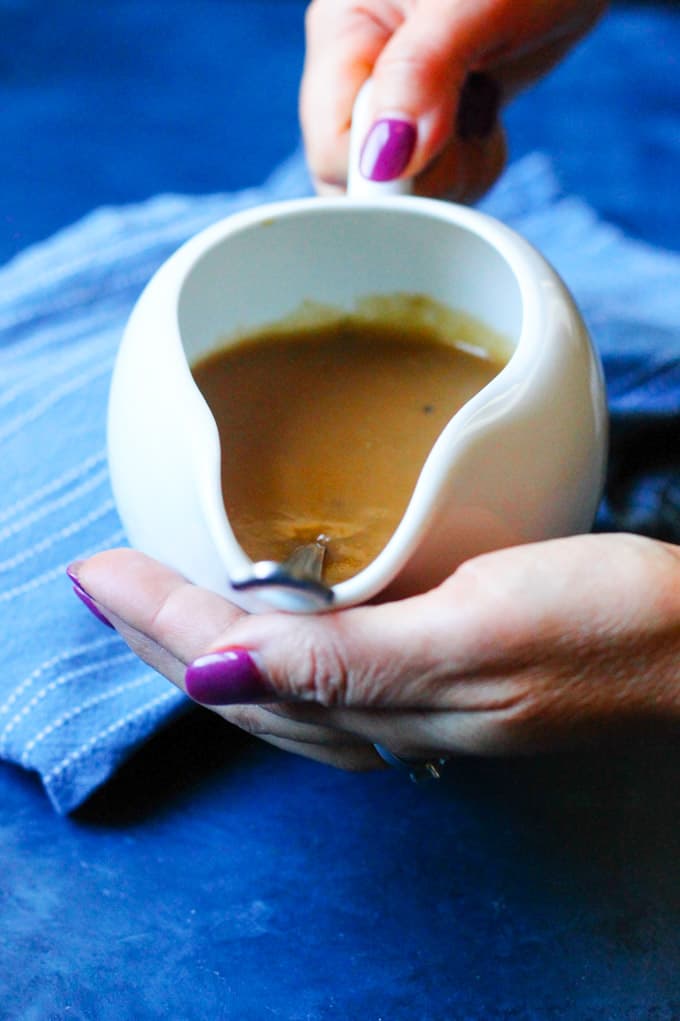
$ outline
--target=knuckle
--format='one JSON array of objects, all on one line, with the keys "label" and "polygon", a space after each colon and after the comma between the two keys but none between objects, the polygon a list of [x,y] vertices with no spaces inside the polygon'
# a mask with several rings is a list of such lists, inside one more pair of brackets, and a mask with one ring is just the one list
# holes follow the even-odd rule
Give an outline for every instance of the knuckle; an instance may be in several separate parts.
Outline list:
[{"label": "knuckle", "polygon": [[168,638],[174,631],[176,624],[178,595],[181,590],[174,588],[162,596],[150,612],[144,627],[144,632],[162,645],[165,645]]},{"label": "knuckle", "polygon": [[495,721],[498,744],[502,751],[513,752],[534,753],[549,749],[559,744],[561,735],[571,730],[578,730],[580,722],[590,714],[590,698],[585,691],[580,691],[577,679],[576,692],[572,691],[570,697],[565,698],[565,683],[569,678],[566,670],[563,677],[557,671],[541,677],[528,678],[522,688],[518,690],[517,697]]},{"label": "knuckle", "polygon": [[322,27],[327,17],[326,6],[325,0],[311,0],[305,11],[304,18],[304,23],[306,35],[308,40],[312,39],[315,35],[318,27]]},{"label": "knuckle", "polygon": [[379,74],[380,86],[388,79],[393,90],[396,86],[405,93],[405,98],[422,105],[425,96],[431,93],[433,80],[439,77],[436,70],[445,64],[445,56],[436,40],[421,40],[417,47],[396,46],[388,47],[380,57],[376,69]]},{"label": "knuckle", "polygon": [[308,699],[328,708],[346,704],[350,688],[348,664],[338,642],[331,639],[318,643],[310,640],[300,656],[300,661],[305,664],[303,681],[298,687],[303,698]]},{"label": "knuckle", "polygon": [[485,555],[481,555],[468,558],[459,565],[451,579],[455,583],[461,584],[467,588],[474,590],[486,590],[489,579],[489,558]]}]

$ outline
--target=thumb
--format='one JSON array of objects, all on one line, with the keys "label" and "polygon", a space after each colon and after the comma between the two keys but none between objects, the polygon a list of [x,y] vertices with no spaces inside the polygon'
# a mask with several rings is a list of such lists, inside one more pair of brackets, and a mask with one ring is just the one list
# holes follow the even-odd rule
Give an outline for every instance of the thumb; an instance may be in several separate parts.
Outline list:
[{"label": "thumb", "polygon": [[[500,90],[486,75],[469,77],[467,71],[476,67],[479,54],[498,45],[502,32],[484,4],[452,4],[450,0],[424,0],[405,14],[400,5],[373,0],[363,5],[339,3],[335,0],[312,0],[306,15],[306,55],[300,93],[300,115],[309,167],[320,191],[345,187],[352,111],[358,91],[371,74],[374,80],[372,100],[373,127],[363,145],[362,173],[369,178],[381,181],[418,174],[449,146],[444,165],[436,168],[434,179],[426,176],[419,191],[468,198],[471,190],[464,179],[466,174],[486,188],[499,172],[502,135],[495,129]],[[494,164],[488,170],[481,163]]]},{"label": "thumb", "polygon": [[373,68],[372,124],[363,146],[360,170],[365,177],[376,181],[419,175],[452,143],[463,161],[465,144],[472,140],[485,140],[494,132],[501,95],[498,85],[486,74],[470,73],[484,54],[495,47],[493,20],[486,15],[484,4],[451,4],[449,0],[427,0],[414,8],[383,48]]},{"label": "thumb", "polygon": [[[435,706],[440,675],[455,668],[443,647],[446,633],[456,628],[457,608],[448,600],[444,608],[441,596],[436,591],[395,603],[354,608],[324,615],[297,616],[278,614],[244,617],[228,629],[228,647],[218,646],[192,662],[186,672],[185,682],[188,695],[206,705],[296,701],[312,702],[329,707]],[[442,627],[444,609],[446,614],[446,627]]]},{"label": "thumb", "polygon": [[442,699],[442,678],[470,668],[481,645],[479,613],[474,609],[487,604],[467,585],[452,584],[459,571],[444,585],[426,594],[392,603],[352,608],[316,616],[271,613],[248,616],[217,594],[189,583],[180,574],[136,551],[125,549],[105,552],[70,566],[69,573],[78,597],[106,623],[112,622],[138,655],[206,706],[283,701],[307,701],[329,706],[437,706]]}]

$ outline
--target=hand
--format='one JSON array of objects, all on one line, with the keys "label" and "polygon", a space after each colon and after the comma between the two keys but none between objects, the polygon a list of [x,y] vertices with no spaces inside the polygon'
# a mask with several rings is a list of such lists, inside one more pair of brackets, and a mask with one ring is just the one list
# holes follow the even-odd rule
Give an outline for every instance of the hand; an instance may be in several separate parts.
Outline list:
[{"label": "hand", "polygon": [[633,535],[589,535],[506,549],[470,560],[442,585],[424,595],[394,603],[354,608],[321,616],[246,615],[216,595],[188,584],[178,574],[130,550],[110,551],[75,566],[78,580],[136,653],[179,686],[185,687],[185,665],[190,691],[226,719],[282,747],[347,768],[362,768],[380,764],[372,745],[376,741],[403,758],[428,759],[460,753],[488,754],[527,753],[599,738],[637,720],[676,719],[680,713],[680,548]]},{"label": "hand", "polygon": [[549,70],[593,24],[607,5],[601,0],[524,0],[363,0],[313,0],[308,9],[306,24],[307,48],[300,100],[301,120],[309,164],[319,191],[345,189],[351,110],[362,83],[373,74],[373,125],[378,125],[365,144],[361,168],[366,177],[389,179],[404,175],[416,178],[417,192],[469,202],[483,194],[501,173],[505,160],[505,136],[496,116],[501,104]]}]

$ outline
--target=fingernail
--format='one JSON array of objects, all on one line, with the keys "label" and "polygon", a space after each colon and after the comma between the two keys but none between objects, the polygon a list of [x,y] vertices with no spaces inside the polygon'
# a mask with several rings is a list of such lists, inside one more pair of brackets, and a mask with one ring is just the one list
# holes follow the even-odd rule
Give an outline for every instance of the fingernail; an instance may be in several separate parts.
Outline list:
[{"label": "fingernail", "polygon": [[78,568],[84,562],[80,560],[76,560],[69,564],[66,569],[66,573],[69,578],[73,584],[80,584],[77,573]]},{"label": "fingernail", "polygon": [[113,626],[100,610],[91,597],[82,586],[77,577],[74,568],[78,565],[74,564],[67,567],[66,572],[72,583],[74,593],[100,622],[113,629]]},{"label": "fingernail", "polygon": [[186,690],[192,699],[205,705],[223,705],[251,703],[271,699],[273,689],[265,679],[248,651],[239,648],[218,651],[202,656],[193,661],[186,670],[185,679]]},{"label": "fingernail", "polygon": [[415,125],[408,121],[395,118],[384,118],[375,122],[368,133],[362,149],[359,164],[361,174],[367,179],[378,182],[390,181],[399,177],[409,163],[415,147],[417,135]]},{"label": "fingernail", "polygon": [[463,140],[477,139],[482,140],[490,136],[495,127],[500,106],[501,95],[499,86],[495,80],[484,72],[472,72],[467,77],[462,89],[459,104],[456,127],[458,137]]}]

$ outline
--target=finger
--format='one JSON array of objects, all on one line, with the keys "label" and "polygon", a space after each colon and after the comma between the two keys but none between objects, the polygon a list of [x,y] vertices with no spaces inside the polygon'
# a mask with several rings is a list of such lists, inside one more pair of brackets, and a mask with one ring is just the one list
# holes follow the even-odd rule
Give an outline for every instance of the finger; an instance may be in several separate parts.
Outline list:
[{"label": "finger", "polygon": [[372,745],[379,744],[401,758],[415,761],[464,754],[498,755],[539,750],[541,735],[535,735],[533,743],[529,743],[522,727],[522,700],[516,696],[488,709],[450,710],[417,711],[385,709],[371,710],[344,708],[328,708],[311,704],[289,703],[282,707],[288,720],[295,720],[311,725],[316,721],[329,729],[336,728],[346,741],[351,737]]},{"label": "finger", "polygon": [[279,738],[269,738],[267,742],[282,750],[308,758],[318,762],[348,771],[365,771],[381,769],[385,769],[385,764],[373,747],[356,748],[352,747],[340,748],[329,747],[325,745],[304,744]]},{"label": "finger", "polygon": [[469,88],[469,72],[483,45],[495,47],[494,18],[483,17],[476,5],[452,5],[449,0],[427,0],[406,13],[401,4],[339,4],[334,0],[318,0],[309,7],[307,18],[307,54],[300,92],[300,113],[308,160],[313,177],[323,193],[345,186],[352,109],[361,85],[372,74],[374,85],[371,105],[373,126],[365,142],[361,165],[364,175],[378,181],[419,174],[447,144],[455,130],[458,110],[468,116],[460,122],[462,140],[471,134],[482,139],[491,133],[500,102],[500,93],[489,78],[481,96]]},{"label": "finger", "polygon": [[[162,647],[170,656],[183,663],[189,662],[212,644],[216,635],[227,635],[231,626],[244,616],[244,612],[215,593],[191,584],[179,573],[135,550],[119,549],[104,552],[72,566],[70,570],[89,597],[94,600],[104,615],[123,633],[129,628],[129,636],[142,657],[152,654],[152,646]],[[145,650],[145,642],[152,644]]]},{"label": "finger", "polygon": [[[298,718],[275,713],[264,707],[254,705],[210,706],[214,713],[246,733],[272,743],[283,741],[294,742],[300,745],[325,745],[340,752],[344,750],[351,751],[372,746],[362,738],[337,726],[329,726],[321,717],[317,720]],[[185,676],[187,663],[145,634],[131,626],[107,608],[108,618],[132,651],[142,660],[186,693]],[[305,754],[300,747],[298,754]]]},{"label": "finger", "polygon": [[275,713],[263,706],[251,705],[236,706],[212,707],[218,715],[245,732],[262,739],[277,739],[306,744],[325,745],[339,749],[354,749],[365,748],[371,744],[357,734],[350,733],[338,727],[327,726],[322,715],[315,720],[299,718]]},{"label": "finger", "polygon": [[[118,631],[131,649],[146,663],[185,692],[186,665],[219,635],[223,641],[234,620],[244,616],[242,612],[218,596],[190,584],[178,573],[137,552],[127,549],[108,551],[76,566],[73,573],[90,597],[95,593],[97,608]],[[267,740],[274,739],[313,745],[324,745],[349,752],[365,747],[365,742],[358,737],[341,733],[338,728],[329,728],[322,722],[286,719],[256,705],[214,706],[213,710],[228,722],[251,734]]]},{"label": "finger", "polygon": [[188,667],[186,678],[187,688],[195,699],[209,705],[296,700],[315,702],[325,706],[403,706],[429,708],[444,707],[456,700],[455,688],[442,682],[454,678],[459,665],[468,669],[477,656],[474,632],[476,625],[470,616],[470,603],[463,598],[437,591],[395,603],[361,607],[317,616],[268,614],[245,617],[234,623],[225,637],[216,637],[214,645]]},{"label": "finger", "polygon": [[[503,5],[469,4],[453,4],[448,0],[423,0],[410,13],[383,48],[373,69],[372,116],[373,125],[364,144],[361,165],[363,175],[375,180],[390,180],[400,176],[417,176],[455,138],[457,124],[465,137],[465,126],[458,114],[466,93],[469,72],[479,68],[485,52],[496,47],[500,40],[492,8]],[[490,78],[485,91],[486,110],[476,110],[480,134],[489,135],[500,104],[500,91],[494,88]],[[404,143],[397,145],[397,136],[392,137],[390,131],[410,140],[410,148]],[[477,135],[477,125],[473,124],[472,132]]]},{"label": "finger", "polygon": [[[349,128],[353,103],[362,82],[373,75],[372,124],[363,148],[361,170],[374,181],[419,176],[447,146],[451,148],[450,161],[456,156],[465,164],[465,139],[490,137],[501,102],[552,67],[599,16],[607,4],[592,0],[588,3],[565,0],[555,4],[518,5],[504,0],[468,4],[447,0],[422,0],[418,4],[392,3],[339,4],[334,0],[318,0],[309,7],[307,59],[301,93],[301,117],[310,167],[322,190],[345,186]],[[485,88],[485,106],[469,102],[468,84],[481,71],[495,90]],[[481,194],[481,185],[466,188],[455,182],[452,188],[437,189],[436,194]],[[449,179],[454,182],[465,174],[449,166]],[[493,182],[495,174],[485,168],[481,176]],[[489,160],[499,153],[490,149]]]},{"label": "finger", "polygon": [[427,196],[441,197],[453,201],[470,204],[476,201],[489,190],[502,173],[507,157],[507,150],[505,134],[501,124],[497,121],[489,137],[468,139],[463,142],[457,139],[449,143],[442,153],[415,179],[415,193]]},{"label": "finger", "polygon": [[186,693],[184,680],[186,671],[186,663],[161,645],[142,632],[135,629],[109,610],[108,619],[131,650],[145,663]]},{"label": "finger", "polygon": [[300,91],[300,116],[310,170],[323,192],[343,188],[346,180],[351,118],[354,102],[361,86],[368,77],[381,50],[401,20],[394,5],[382,5],[386,8],[372,15],[352,4],[339,3],[335,0],[315,0],[309,6],[306,16],[306,55]]},{"label": "finger", "polygon": [[[112,550],[76,565],[76,578],[104,615],[116,625],[137,653],[202,703],[218,706],[295,699],[364,704],[430,704],[438,689],[436,682],[446,661],[436,623],[439,602],[433,594],[412,600],[320,616],[296,616],[276,613],[248,616],[216,594],[188,583],[180,574],[133,550]],[[467,612],[463,604],[451,607],[447,617],[455,625],[457,612],[464,616]],[[182,664],[191,664],[184,678],[178,679]]]},{"label": "finger", "polygon": [[[407,174],[422,174],[445,146],[471,169],[465,143],[485,141],[499,131],[497,121],[501,106],[556,65],[599,17],[605,5],[572,3],[568,0],[561,7],[537,6],[528,17],[519,14],[517,6],[498,0],[489,4],[452,5],[445,0],[431,0],[433,16],[438,13],[448,32],[439,33],[439,51],[434,41],[438,25],[424,4],[419,18],[409,19],[381,53],[374,74],[375,101],[410,109],[418,129],[418,138]],[[492,175],[482,164],[475,169],[481,180],[473,197],[483,193],[482,176],[492,184],[499,171]],[[384,73],[383,66],[392,61],[397,65],[397,74]],[[487,151],[493,163],[494,146]],[[417,83],[422,89],[418,102]],[[459,193],[465,197],[465,189],[459,187]]]},{"label": "finger", "polygon": [[545,43],[540,37],[534,46],[528,46],[512,49],[495,57],[489,67],[490,72],[501,88],[504,104],[545,75],[560,62],[593,22],[589,21],[584,24],[580,24],[573,29],[558,35],[550,35]]}]

